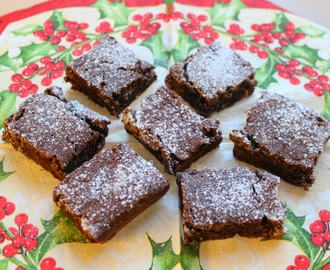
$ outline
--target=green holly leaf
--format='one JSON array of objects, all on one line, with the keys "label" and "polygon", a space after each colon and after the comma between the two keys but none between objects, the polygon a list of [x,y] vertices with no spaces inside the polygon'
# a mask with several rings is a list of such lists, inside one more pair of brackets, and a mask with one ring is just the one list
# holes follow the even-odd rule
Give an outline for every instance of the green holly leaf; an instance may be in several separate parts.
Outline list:
[{"label": "green holly leaf", "polygon": [[81,234],[68,217],[67,218],[60,209],[54,216],[51,220],[40,220],[45,230],[42,234],[38,236],[38,245],[36,249],[32,251],[28,251],[31,257],[38,266],[41,260],[49,250],[60,244],[73,242],[80,243],[88,243]]},{"label": "green holly leaf", "polygon": [[149,48],[153,54],[154,58],[154,65],[157,66],[161,66],[167,68],[168,68],[168,64],[170,56],[171,56],[171,52],[167,50],[166,49],[163,44],[162,39],[163,31],[158,31],[157,34],[153,35],[147,40],[143,41],[140,45]]},{"label": "green holly leaf", "polygon": [[181,243],[183,242],[181,239],[180,263],[183,270],[203,270],[200,260],[199,255],[200,247],[200,243],[198,244],[192,244],[185,246]]},{"label": "green holly leaf", "polygon": [[29,45],[24,47],[20,47],[21,52],[20,53],[16,58],[20,58],[23,60],[23,64],[24,64],[32,59],[37,56],[47,56],[52,49],[56,49],[57,47],[57,45],[52,45],[50,42],[46,41],[45,42],[38,44],[37,44],[33,42]]},{"label": "green holly leaf", "polygon": [[61,57],[59,60],[63,61],[66,65],[70,64],[74,59],[71,53],[72,52],[68,52],[68,53]]},{"label": "green holly leaf", "polygon": [[149,269],[150,270],[170,270],[174,268],[177,264],[179,261],[179,256],[174,253],[172,246],[172,242],[171,237],[165,242],[160,243],[156,243],[153,239],[150,238],[148,234],[147,234],[150,244],[152,248],[152,263]]},{"label": "green holly leaf", "polygon": [[330,60],[323,60],[323,62],[322,60],[323,65],[322,69],[323,67],[323,74],[329,71],[330,71]]},{"label": "green holly leaf", "polygon": [[16,60],[12,58],[9,58],[8,51],[6,52],[0,56],[0,72],[10,69],[16,72],[17,68],[15,64]]},{"label": "green holly leaf", "polygon": [[321,114],[324,117],[330,122],[330,91],[324,91],[325,101],[324,108]]},{"label": "green holly leaf", "polygon": [[276,59],[271,56],[269,56],[268,60],[260,67],[256,69],[256,74],[255,78],[258,82],[258,87],[265,89],[267,89],[271,83],[276,82],[278,81],[272,77],[277,71],[275,67],[275,65],[279,63]]},{"label": "green holly leaf", "polygon": [[0,92],[0,129],[3,128],[3,124],[4,120],[16,110],[16,99],[17,93],[10,92],[9,90],[5,90],[5,91]]},{"label": "green holly leaf", "polygon": [[163,0],[163,1],[166,5],[167,6],[171,5],[169,4],[174,4],[175,0]]},{"label": "green holly leaf", "polygon": [[[52,21],[53,21],[53,25],[56,31],[63,30],[68,30],[67,28],[63,26],[63,24],[66,20],[63,16],[62,14],[63,13],[56,10],[54,10],[52,16],[47,20]],[[43,27],[42,28],[43,30]]]},{"label": "green holly leaf", "polygon": [[178,30],[179,39],[178,42],[171,52],[173,56],[175,62],[182,62],[188,55],[191,50],[196,48],[200,47],[200,45],[196,40],[192,39],[190,35],[186,35],[181,28],[180,30]]},{"label": "green holly leaf", "polygon": [[228,20],[238,20],[238,15],[241,9],[246,8],[247,6],[243,4],[241,0],[232,0],[230,4],[226,4],[223,2],[214,4],[213,8],[212,8],[206,11],[211,15],[211,25],[219,26],[224,28],[225,26],[225,21]]},{"label": "green holly leaf", "polygon": [[8,270],[8,260],[6,259],[2,259],[4,260],[0,260],[0,269],[3,270]]},{"label": "green holly leaf", "polygon": [[274,33],[277,32],[284,32],[285,26],[286,23],[290,21],[286,18],[286,17],[284,12],[282,10],[281,12],[277,13],[275,18],[273,22],[275,24],[275,28],[271,30],[270,31]]},{"label": "green holly leaf", "polygon": [[[0,162],[0,183],[6,179],[8,177],[16,171],[10,172],[5,172],[3,168],[4,156],[3,158]],[[2,269],[1,266],[0,269]]]},{"label": "green holly leaf", "polygon": [[316,246],[312,244],[311,239],[312,234],[303,228],[302,227],[305,221],[305,216],[296,216],[293,212],[288,205],[285,205],[286,211],[285,223],[284,225],[288,230],[286,234],[282,238],[276,239],[278,240],[287,241],[292,243],[296,246],[309,258],[310,262],[314,262],[314,261],[318,254],[321,248]]},{"label": "green holly leaf", "polygon": [[101,14],[100,19],[106,18],[110,18],[114,19],[116,27],[129,25],[128,24],[128,19],[129,15],[132,11],[126,8],[125,2],[124,1],[120,2],[116,1],[112,3],[107,0],[100,0],[90,6],[93,7],[97,7],[100,13]]},{"label": "green holly leaf", "polygon": [[301,32],[305,34],[307,36],[314,38],[318,37],[322,37],[327,31],[324,30],[316,27],[312,25],[308,25],[310,26],[303,26],[296,29],[296,32]]},{"label": "green holly leaf", "polygon": [[26,36],[33,33],[37,30],[42,30],[45,28],[39,25],[27,25],[23,27],[15,30],[11,32],[17,36]]},{"label": "green holly leaf", "polygon": [[317,61],[319,60],[323,60],[318,56],[318,51],[319,50],[310,48],[306,45],[299,46],[294,44],[290,44],[289,46],[283,48],[284,50],[289,52],[291,54],[291,58],[295,59],[300,58],[304,59],[305,60],[309,63],[315,66]]}]

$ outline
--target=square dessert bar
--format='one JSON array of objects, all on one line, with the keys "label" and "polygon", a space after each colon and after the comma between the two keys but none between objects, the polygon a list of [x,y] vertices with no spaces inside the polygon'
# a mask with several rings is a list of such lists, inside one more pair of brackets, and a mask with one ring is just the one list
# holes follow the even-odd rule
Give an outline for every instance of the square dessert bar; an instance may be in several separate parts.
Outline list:
[{"label": "square dessert bar", "polygon": [[284,225],[285,212],[284,205],[277,196],[280,178],[265,172],[261,172],[257,169],[252,172],[247,167],[235,167],[233,168],[215,170],[204,168],[202,171],[190,170],[177,174],[177,182],[179,189],[184,237],[184,245],[210,240],[232,238],[236,233],[241,236],[250,238],[255,237],[264,237],[268,239],[279,238],[283,236],[286,232]]},{"label": "square dessert bar", "polygon": [[240,160],[267,170],[280,177],[289,183],[307,190],[313,183],[316,178],[312,175],[318,159],[324,148],[326,143],[330,137],[330,124],[326,119],[319,115],[311,109],[305,106],[278,94],[262,91],[262,96],[253,106],[249,112],[244,129],[239,131],[235,130],[230,134],[230,138],[235,144],[233,152],[235,157]]},{"label": "square dessert bar", "polygon": [[63,212],[75,225],[89,242],[94,243],[104,243],[111,239],[122,228],[142,212],[167,193],[170,185],[166,178],[153,166],[152,162],[148,162],[142,158],[126,144],[119,143],[110,148],[108,148],[97,155],[70,174],[58,185],[54,187],[53,200]]},{"label": "square dessert bar", "polygon": [[68,65],[66,71],[66,76],[64,79],[72,84],[72,88],[85,94],[97,104],[106,108],[113,115],[117,116],[135,99],[151,85],[155,81],[157,77],[154,69],[155,67],[147,62],[140,59],[130,50],[119,43],[112,37],[108,36],[104,36],[96,47],[89,52],[83,55]]},{"label": "square dessert bar", "polygon": [[4,122],[3,140],[10,143],[18,150],[48,171],[61,181],[66,175],[74,170],[84,162],[88,160],[101,150],[105,142],[105,138],[108,134],[108,129],[107,125],[111,123],[107,118],[85,107],[76,101],[70,102],[66,101],[63,97],[63,93],[61,88],[54,86],[45,90],[45,94],[35,94],[26,99],[19,107],[17,111],[7,118]]},{"label": "square dessert bar", "polygon": [[130,108],[125,109],[123,113],[123,121],[126,130],[129,134],[133,134],[135,138],[143,144],[165,167],[165,172],[172,174],[189,168],[192,163],[204,155],[218,146],[222,140],[221,131],[218,130],[220,123],[205,119],[194,113],[185,105],[180,97],[173,91],[162,86],[155,92],[142,100],[142,105],[140,109],[134,111]]},{"label": "square dessert bar", "polygon": [[208,46],[200,47],[197,53],[187,57],[184,61],[175,63],[170,69],[170,73],[165,80],[167,86],[178,93],[185,100],[200,114],[205,117],[209,116],[213,113],[221,110],[232,105],[236,102],[247,96],[252,94],[257,83],[254,79],[255,70],[250,63],[242,59],[238,54],[226,47],[222,46],[217,42]]}]

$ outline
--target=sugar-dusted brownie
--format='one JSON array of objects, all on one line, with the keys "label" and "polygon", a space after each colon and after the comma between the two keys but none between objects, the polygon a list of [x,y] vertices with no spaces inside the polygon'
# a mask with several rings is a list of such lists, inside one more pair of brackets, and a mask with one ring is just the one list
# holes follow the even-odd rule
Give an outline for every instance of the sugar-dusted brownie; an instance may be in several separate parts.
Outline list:
[{"label": "sugar-dusted brownie", "polygon": [[74,170],[84,162],[92,157],[101,150],[105,142],[105,138],[108,134],[108,129],[107,125],[111,123],[107,118],[87,108],[75,101],[69,102],[64,99],[62,89],[59,87],[54,86],[45,90],[45,94],[35,94],[26,99],[20,106],[18,110],[7,118],[4,122],[3,140],[10,143],[18,150],[48,171],[61,181],[66,175]]},{"label": "sugar-dusted brownie", "polygon": [[53,197],[54,201],[76,226],[87,240],[92,243],[104,243],[111,239],[122,228],[143,211],[165,195],[170,186],[168,180],[153,166],[152,162],[148,162],[142,158],[126,144],[120,143],[116,143],[112,148],[108,148],[85,163],[75,171],[71,173],[58,185],[54,187]]},{"label": "sugar-dusted brownie", "polygon": [[177,182],[179,189],[184,237],[184,245],[209,240],[230,238],[237,234],[241,236],[250,238],[255,237],[264,237],[268,239],[279,238],[285,234],[284,222],[285,212],[284,205],[277,196],[280,181],[279,177],[270,174],[266,172],[261,172],[256,169],[252,172],[247,167],[235,167],[219,170],[215,170],[204,168],[202,171],[190,170],[177,174]]},{"label": "sugar-dusted brownie", "polygon": [[289,183],[307,189],[312,185],[315,179],[313,175],[314,168],[320,155],[324,149],[326,143],[330,137],[330,125],[328,121],[311,109],[305,106],[278,94],[265,91],[262,91],[262,96],[253,106],[249,112],[244,129],[239,131],[235,130],[230,134],[230,138],[235,144],[233,152],[235,157],[240,160],[267,170],[280,177]]},{"label": "sugar-dusted brownie", "polygon": [[66,76],[64,79],[72,84],[72,88],[85,94],[99,105],[105,107],[113,115],[117,116],[135,99],[143,92],[155,81],[157,77],[154,69],[155,67],[147,62],[138,58],[132,51],[117,42],[115,38],[108,36],[104,36],[96,47],[89,52],[83,55],[68,65],[66,71]]},{"label": "sugar-dusted brownie", "polygon": [[197,53],[189,56],[182,62],[177,62],[170,68],[170,72],[165,79],[166,85],[171,89],[175,91],[195,109],[200,114],[205,117],[209,116],[213,113],[221,110],[232,105],[236,102],[247,96],[252,94],[257,83],[254,79],[255,74],[255,70],[250,63],[242,59],[238,54],[226,47],[222,46],[217,42],[208,46],[204,46],[199,48]]},{"label": "sugar-dusted brownie", "polygon": [[135,138],[143,144],[165,167],[165,172],[172,174],[189,168],[192,163],[204,155],[218,146],[222,140],[221,132],[218,128],[221,122],[208,120],[192,112],[183,102],[181,98],[173,91],[165,87],[161,86],[156,92],[143,99],[141,108],[137,110],[133,110],[127,107],[123,113],[123,121],[126,130],[129,134],[133,134]]}]

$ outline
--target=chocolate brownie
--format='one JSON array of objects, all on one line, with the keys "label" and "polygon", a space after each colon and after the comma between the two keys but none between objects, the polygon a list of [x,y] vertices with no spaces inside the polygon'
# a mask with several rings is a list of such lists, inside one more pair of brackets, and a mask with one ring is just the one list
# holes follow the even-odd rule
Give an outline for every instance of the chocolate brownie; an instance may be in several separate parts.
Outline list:
[{"label": "chocolate brownie", "polygon": [[147,162],[127,145],[122,143],[118,143],[96,155],[76,170],[68,175],[60,184],[54,187],[53,197],[54,201],[75,225],[89,242],[94,243],[104,243],[111,239],[123,227],[143,211],[165,195],[168,190],[170,185],[166,178],[153,166],[152,162]]},{"label": "chocolate brownie", "polygon": [[178,93],[185,100],[200,114],[205,117],[209,116],[213,113],[221,110],[232,105],[236,102],[247,96],[252,94],[257,83],[254,79],[255,74],[255,70],[250,63],[242,59],[238,54],[226,47],[222,46],[217,42],[211,45],[200,47],[197,53],[187,57],[184,61],[175,63],[170,69],[170,73],[165,80],[167,86]]},{"label": "chocolate brownie", "polygon": [[323,150],[326,143],[330,137],[330,124],[326,119],[319,115],[311,109],[305,106],[278,94],[262,91],[262,96],[253,106],[248,115],[244,129],[239,131],[235,130],[230,134],[230,138],[235,144],[233,152],[235,157],[240,160],[267,170],[280,177],[289,183],[307,189],[313,184],[315,177],[312,175],[318,159]]},{"label": "chocolate brownie", "polygon": [[252,172],[247,167],[235,167],[233,168],[215,170],[204,168],[202,171],[190,170],[177,174],[177,183],[179,187],[179,193],[181,205],[183,230],[184,234],[184,245],[209,240],[232,238],[236,233],[241,236],[250,238],[255,237],[264,237],[268,239],[279,238],[283,236],[286,232],[284,225],[285,212],[284,205],[277,196],[280,178],[265,172],[261,172],[257,169]]},{"label": "chocolate brownie", "polygon": [[111,123],[107,118],[87,108],[75,101],[69,102],[64,99],[61,88],[54,86],[45,91],[46,94],[35,94],[26,99],[20,106],[18,110],[7,118],[4,122],[3,140],[11,143],[14,147],[48,171],[61,181],[66,175],[74,170],[84,162],[92,157],[101,150],[105,142],[105,138],[108,134],[108,129],[107,125]]},{"label": "chocolate brownie", "polygon": [[117,42],[115,38],[108,36],[104,36],[96,47],[89,52],[83,55],[68,65],[66,71],[66,76],[64,79],[72,84],[72,88],[85,94],[99,105],[107,108],[111,114],[117,116],[135,99],[143,92],[155,81],[157,77],[154,69],[155,67],[147,62],[140,59],[130,50]]},{"label": "chocolate brownie", "polygon": [[222,140],[221,132],[218,129],[220,123],[205,119],[194,113],[185,105],[180,97],[173,91],[161,86],[156,92],[150,95],[142,101],[142,105],[140,109],[134,111],[130,108],[125,109],[123,113],[123,121],[126,131],[131,134],[145,146],[165,167],[165,172],[172,174],[187,169],[195,161],[218,146]]}]

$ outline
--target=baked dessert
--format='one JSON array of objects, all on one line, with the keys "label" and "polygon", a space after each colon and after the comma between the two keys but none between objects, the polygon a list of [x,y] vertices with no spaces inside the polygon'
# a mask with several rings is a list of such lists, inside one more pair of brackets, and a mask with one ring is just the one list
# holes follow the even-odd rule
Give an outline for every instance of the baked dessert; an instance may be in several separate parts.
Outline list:
[{"label": "baked dessert", "polygon": [[122,228],[143,211],[167,193],[170,185],[166,178],[153,166],[152,162],[148,162],[142,158],[126,144],[118,143],[96,155],[76,170],[68,175],[60,184],[54,187],[53,200],[63,212],[75,225],[89,242],[94,243],[104,243],[111,239]]},{"label": "baked dessert", "polygon": [[208,46],[204,46],[199,48],[197,53],[189,56],[182,62],[177,62],[170,68],[170,72],[167,76],[165,80],[167,86],[176,92],[185,100],[202,116],[207,117],[214,113],[232,105],[236,102],[247,96],[252,94],[257,83],[254,79],[255,74],[255,70],[250,63],[242,59],[238,54],[226,47],[222,46],[217,42]]},{"label": "baked dessert", "polygon": [[68,65],[66,71],[66,76],[64,79],[72,84],[72,88],[86,94],[92,100],[99,105],[105,107],[113,115],[117,116],[135,99],[151,85],[155,81],[157,77],[154,69],[155,67],[147,62],[138,58],[132,51],[117,42],[115,38],[108,36],[103,36],[96,47],[89,52],[83,55]]},{"label": "baked dessert", "polygon": [[180,97],[173,91],[162,86],[155,92],[142,100],[142,105],[140,109],[134,111],[129,107],[124,110],[122,122],[125,124],[125,129],[129,134],[133,134],[135,138],[161,162],[162,162],[165,168],[165,172],[172,174],[189,168],[192,163],[215,148],[221,143],[222,139],[221,133],[218,129],[220,122],[208,120],[194,113],[185,105]]},{"label": "baked dessert", "polygon": [[256,169],[252,172],[247,167],[235,167],[219,170],[215,170],[204,168],[202,171],[190,170],[177,174],[177,183],[179,187],[179,193],[181,205],[183,230],[184,234],[184,245],[210,240],[232,238],[236,233],[241,236],[250,238],[257,237],[264,237],[268,239],[279,238],[283,236],[286,232],[284,225],[285,212],[284,205],[277,196],[280,178],[265,172],[261,172]]},{"label": "baked dessert", "polygon": [[66,101],[63,97],[63,93],[60,87],[54,86],[45,90],[45,94],[35,94],[26,99],[20,106],[18,110],[7,118],[4,122],[3,140],[12,144],[14,148],[18,150],[48,171],[56,178],[61,180],[69,173],[91,158],[102,149],[105,143],[105,138],[108,134],[108,129],[107,125],[111,123],[107,118],[85,107],[76,101],[70,102]]},{"label": "baked dessert", "polygon": [[230,138],[235,144],[233,152],[235,157],[240,160],[264,169],[280,177],[287,182],[296,186],[303,187],[307,190],[313,183],[315,179],[313,172],[319,157],[323,150],[326,143],[330,137],[330,124],[326,119],[319,115],[311,109],[305,106],[278,94],[262,91],[262,96],[253,106],[249,112],[244,129],[239,131],[235,130],[230,134]]}]

